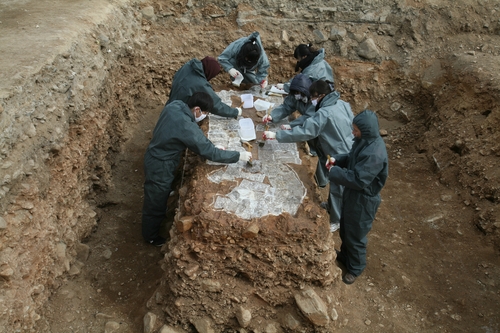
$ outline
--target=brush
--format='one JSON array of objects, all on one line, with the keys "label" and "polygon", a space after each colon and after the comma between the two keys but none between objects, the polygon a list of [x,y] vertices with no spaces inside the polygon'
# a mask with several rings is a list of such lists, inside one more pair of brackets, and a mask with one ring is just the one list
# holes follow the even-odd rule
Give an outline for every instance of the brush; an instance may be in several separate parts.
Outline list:
[{"label": "brush", "polygon": [[[271,105],[267,110],[266,112],[266,116],[269,116],[270,115],[271,107],[272,109]],[[269,130],[269,126],[267,121],[265,127],[265,131],[268,131]]]}]

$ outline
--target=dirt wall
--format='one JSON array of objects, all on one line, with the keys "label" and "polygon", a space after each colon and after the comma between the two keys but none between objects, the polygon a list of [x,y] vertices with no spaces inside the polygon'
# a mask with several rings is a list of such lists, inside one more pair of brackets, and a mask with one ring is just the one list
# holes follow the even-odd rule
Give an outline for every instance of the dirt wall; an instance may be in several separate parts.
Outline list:
[{"label": "dirt wall", "polygon": [[[133,120],[128,114],[131,102],[117,103],[113,85],[109,81],[109,73],[115,71],[118,60],[126,55],[134,42],[140,43],[140,13],[128,7],[112,7],[104,11],[108,15],[88,25],[74,27],[77,32],[67,47],[58,49],[51,62],[41,65],[37,72],[29,75],[21,71],[15,89],[6,90],[1,103],[2,128],[0,142],[2,155],[0,205],[2,212],[0,219],[0,326],[13,331],[29,327],[40,318],[38,311],[50,295],[52,290],[59,285],[63,274],[76,275],[90,252],[80,241],[97,226],[99,202],[93,199],[96,192],[107,190],[111,166],[109,157],[120,145],[123,123]],[[28,6],[25,11],[33,14],[35,8]],[[51,38],[58,39],[55,31]]]}]

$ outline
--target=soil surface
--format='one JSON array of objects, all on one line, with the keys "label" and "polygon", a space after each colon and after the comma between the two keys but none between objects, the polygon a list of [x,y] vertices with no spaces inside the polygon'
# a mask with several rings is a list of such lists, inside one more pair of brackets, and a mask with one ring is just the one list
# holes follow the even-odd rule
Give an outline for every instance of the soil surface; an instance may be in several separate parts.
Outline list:
[{"label": "soil surface", "polygon": [[[368,33],[376,39],[381,55],[377,59],[367,60],[355,55],[351,43],[335,43],[327,51],[327,59],[334,69],[337,88],[356,114],[366,108],[378,112],[390,158],[389,179],[381,194],[383,200],[369,236],[367,268],[354,284],[347,286],[336,280],[338,315],[334,329],[342,332],[500,332],[500,218],[499,209],[500,105],[499,7],[492,1],[459,1],[453,8],[440,1],[406,1],[394,6],[386,25],[352,24],[348,27],[351,40]],[[65,276],[42,310],[35,332],[142,332],[146,315],[166,274],[162,269],[168,245],[161,249],[145,244],[140,234],[143,173],[143,156],[159,114],[167,98],[169,85],[176,70],[188,60],[209,55],[216,57],[230,42],[255,30],[260,31],[271,62],[270,83],[285,82],[294,75],[293,47],[313,37],[309,23],[302,22],[304,29],[299,29],[278,15],[275,20],[283,19],[279,29],[272,20],[249,22],[240,27],[235,21],[238,11],[253,10],[245,4],[229,9],[210,4],[196,7],[177,1],[145,2],[138,5],[138,11],[152,5],[157,15],[156,20],[142,20],[146,42],[124,58],[119,70],[110,71],[111,83],[131,93],[124,98],[134,111],[124,129],[120,150],[110,155],[112,167],[107,190],[94,194],[99,207],[97,228],[82,242],[90,247],[90,254],[78,274]],[[326,199],[326,191],[315,188],[311,176],[317,160],[306,154],[303,145],[299,144],[303,165],[295,168],[308,190],[308,200],[295,218],[307,224],[313,215],[327,217],[318,205]],[[173,195],[163,235],[167,236],[174,219],[177,197]],[[190,153],[189,166],[207,172],[214,169]],[[227,76],[223,73],[212,81],[216,90],[233,88],[227,84]],[[288,29],[291,38],[278,46],[280,31]],[[327,235],[339,249],[340,239],[337,232]],[[184,329],[194,331],[193,326],[183,325]]]}]

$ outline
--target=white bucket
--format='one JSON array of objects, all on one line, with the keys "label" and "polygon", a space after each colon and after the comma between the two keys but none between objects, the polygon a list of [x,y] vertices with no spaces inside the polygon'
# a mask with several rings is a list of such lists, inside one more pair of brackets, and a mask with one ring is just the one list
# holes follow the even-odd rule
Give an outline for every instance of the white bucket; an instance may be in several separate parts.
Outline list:
[{"label": "white bucket", "polygon": [[241,100],[243,104],[243,108],[253,108],[253,95],[251,94],[242,94],[241,96]]},{"label": "white bucket", "polygon": [[239,120],[239,127],[240,125],[239,133],[241,140],[246,141],[250,141],[256,139],[256,134],[254,124],[251,118],[243,118]]}]

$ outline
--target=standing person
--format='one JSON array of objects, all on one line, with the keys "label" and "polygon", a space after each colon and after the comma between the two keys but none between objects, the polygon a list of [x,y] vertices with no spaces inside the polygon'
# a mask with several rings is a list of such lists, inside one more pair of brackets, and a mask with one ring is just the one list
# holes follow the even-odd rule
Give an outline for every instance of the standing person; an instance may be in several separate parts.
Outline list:
[{"label": "standing person", "polygon": [[[308,76],[313,81],[320,80],[329,81],[334,83],[334,77],[332,68],[325,59],[325,50],[322,48],[316,51],[312,46],[312,42],[307,44],[300,44],[295,48],[294,57],[298,61],[294,70]],[[284,89],[287,93],[290,88],[290,81],[284,85]]]},{"label": "standing person", "polygon": [[[340,94],[334,90],[332,83],[321,80],[312,83],[309,89],[311,97],[311,102],[315,109],[314,115],[306,119],[302,125],[291,128],[291,130],[284,130],[276,132],[265,131],[263,135],[264,139],[276,139],[280,142],[294,142],[311,140],[317,138],[316,143],[316,151],[318,155],[318,162],[316,170],[316,179],[318,186],[325,187],[328,183],[328,171],[325,165],[327,161],[327,154],[337,154],[348,153],[351,148],[353,140],[352,127],[353,114],[349,103],[340,100]],[[343,187],[330,183],[329,196],[327,205],[330,216],[330,227],[331,233],[339,229],[342,206],[342,197]]]},{"label": "standing person", "polygon": [[266,88],[268,83],[267,77],[270,64],[261,41],[259,32],[253,32],[250,36],[241,38],[233,42],[219,55],[218,60],[225,71],[229,74],[234,85],[238,86],[242,83],[260,84],[261,88]]},{"label": "standing person", "polygon": [[174,76],[170,93],[169,98],[166,105],[176,100],[180,100],[186,103],[194,92],[205,92],[210,95],[214,103],[212,113],[223,117],[236,118],[242,114],[242,108],[233,108],[222,102],[218,95],[214,91],[209,81],[220,73],[221,69],[220,65],[215,58],[207,56],[201,60],[195,59],[191,59],[176,72]]},{"label": "standing person", "polygon": [[369,110],[365,110],[356,116],[353,121],[353,132],[355,140],[351,150],[348,154],[336,154],[331,157],[326,166],[329,170],[330,183],[345,186],[343,197],[343,207],[340,227],[341,249],[337,254],[337,260],[345,266],[347,271],[343,278],[344,283],[351,285],[363,271],[366,266],[367,235],[372,228],[372,224],[381,201],[380,192],[386,182],[388,175],[388,158],[385,144],[379,133],[378,119],[375,113]]},{"label": "standing person", "polygon": [[213,101],[208,93],[202,92],[194,92],[187,103],[177,100],[167,104],[162,111],[154,130],[153,136],[145,154],[144,163],[145,176],[144,191],[144,201],[142,213],[142,235],[146,242],[159,247],[165,243],[165,239],[159,235],[161,222],[166,217],[167,200],[172,189],[171,185],[175,177],[175,172],[180,162],[181,155],[187,148],[209,160],[222,163],[234,163],[240,161],[250,162],[252,154],[247,152],[228,151],[216,148],[204,134],[197,123],[205,118],[207,112],[211,111],[213,107]]}]

